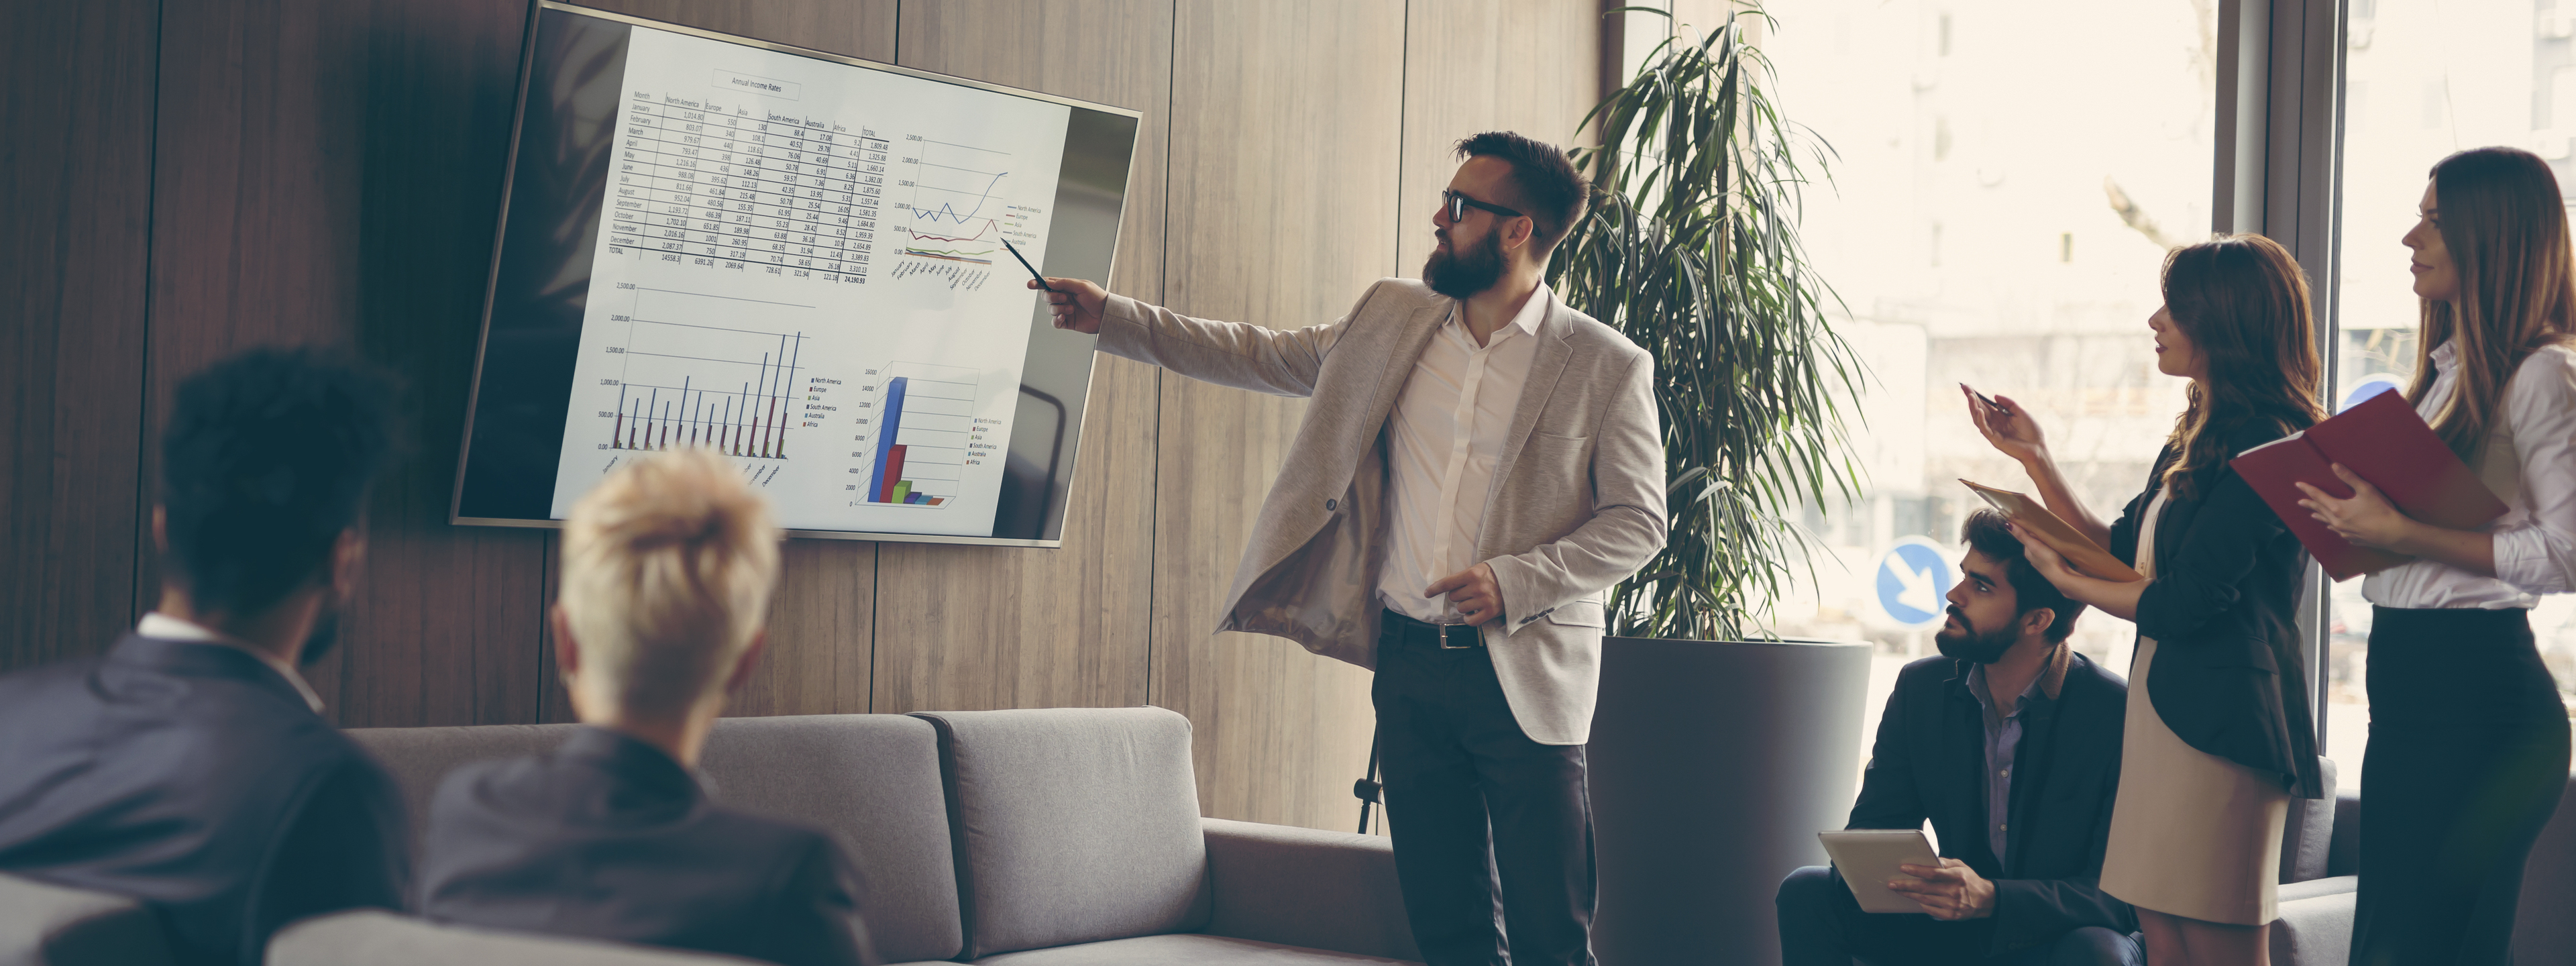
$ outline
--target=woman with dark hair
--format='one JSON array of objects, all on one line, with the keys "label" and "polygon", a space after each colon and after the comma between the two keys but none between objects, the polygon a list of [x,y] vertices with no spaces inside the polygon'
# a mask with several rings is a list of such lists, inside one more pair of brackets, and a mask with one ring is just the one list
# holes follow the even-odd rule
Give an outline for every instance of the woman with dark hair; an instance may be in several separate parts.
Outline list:
[{"label": "woman with dark hair", "polygon": [[2291,255],[2269,239],[2241,234],[2176,249],[2167,257],[2162,282],[2165,305],[2151,317],[2160,372],[2190,379],[2189,400],[2141,492],[2109,526],[2087,511],[2049,455],[2042,433],[2022,407],[2003,396],[1990,405],[1969,394],[1971,417],[1990,444],[2024,464],[2051,510],[2136,569],[2145,579],[2124,582],[2079,572],[2045,545],[2022,534],[2028,560],[2068,597],[2138,624],[2120,774],[2100,888],[2136,907],[2151,964],[2268,963],[2268,924],[2275,918],[2279,855],[2289,799],[2323,796],[2293,614],[2305,554],[2295,537],[2227,463],[2233,456],[2316,423],[2320,374],[2305,280]]},{"label": "woman with dark hair", "polygon": [[2350,962],[2357,964],[2506,964],[2526,855],[2564,793],[2570,759],[2569,720],[2550,673],[2538,654],[2527,614],[2542,594],[2576,591],[2576,348],[2571,348],[2571,313],[2576,311],[2568,219],[2548,163],[2520,149],[2484,148],[2455,153],[2433,167],[2418,222],[2404,237],[2423,314],[2410,403],[2506,504],[2508,513],[2481,531],[2448,530],[2409,519],[2367,483],[2335,467],[2355,496],[2342,501],[2308,486],[2303,506],[2349,541],[2418,558],[2367,578],[2363,595],[2374,604],[2366,665],[2372,729],[2362,768],[2370,796],[2361,827],[2362,879]]}]

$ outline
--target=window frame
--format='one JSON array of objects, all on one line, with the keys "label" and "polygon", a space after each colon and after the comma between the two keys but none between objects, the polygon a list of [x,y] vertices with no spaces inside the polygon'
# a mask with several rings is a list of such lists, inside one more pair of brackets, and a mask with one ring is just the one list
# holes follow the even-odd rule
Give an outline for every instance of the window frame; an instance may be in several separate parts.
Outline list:
[{"label": "window frame", "polygon": [[[2347,0],[2221,0],[2218,11],[2218,66],[2212,215],[2214,232],[2263,234],[2287,248],[2308,275],[2325,391],[2330,397],[2336,387],[2340,322],[2337,302],[2341,221],[2340,175],[2343,143]],[[2331,630],[2329,584],[2313,560],[2303,574],[2296,614],[2306,691],[2319,755],[2327,756],[2328,675],[2323,673]]]}]

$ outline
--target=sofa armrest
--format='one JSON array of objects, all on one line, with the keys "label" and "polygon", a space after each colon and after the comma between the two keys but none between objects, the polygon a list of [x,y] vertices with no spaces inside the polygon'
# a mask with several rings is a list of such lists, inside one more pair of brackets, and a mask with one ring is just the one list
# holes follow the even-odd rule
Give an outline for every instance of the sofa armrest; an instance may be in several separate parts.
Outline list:
[{"label": "sofa armrest", "polygon": [[269,945],[265,966],[344,966],[358,962],[378,966],[642,966],[762,966],[750,960],[710,954],[532,934],[491,931],[443,925],[381,911],[369,910],[306,919],[278,932]]},{"label": "sofa armrest", "polygon": [[2279,916],[2269,932],[2271,960],[2277,966],[2342,966],[2347,962],[2354,923],[2357,877],[2341,876],[2279,886],[2277,908]]},{"label": "sofa armrest", "polygon": [[155,966],[173,961],[162,925],[151,910],[131,898],[53,885],[0,874],[0,962],[52,966],[109,963]]},{"label": "sofa armrest", "polygon": [[1421,960],[1405,915],[1389,838],[1217,819],[1202,819],[1213,892],[1213,915],[1205,932],[1216,935],[1405,960]]}]

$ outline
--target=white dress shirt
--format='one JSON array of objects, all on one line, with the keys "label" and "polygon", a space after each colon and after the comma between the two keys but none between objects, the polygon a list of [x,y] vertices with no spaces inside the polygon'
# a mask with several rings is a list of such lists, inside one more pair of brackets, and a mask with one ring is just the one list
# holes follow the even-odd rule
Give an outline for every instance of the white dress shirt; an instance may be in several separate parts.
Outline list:
[{"label": "white dress shirt", "polygon": [[316,714],[320,713],[324,706],[322,700],[293,665],[244,641],[224,635],[200,625],[155,611],[147,614],[138,622],[135,631],[139,636],[164,640],[217,644],[239,649],[258,659],[285,679]]},{"label": "white dress shirt", "polygon": [[[2518,492],[2500,492],[2509,511],[2486,529],[2493,537],[2495,577],[2485,577],[2431,560],[2419,560],[2368,576],[2362,592],[2371,603],[2394,608],[2531,608],[2541,594],[2576,591],[2576,350],[2554,345],[2531,354],[2516,368],[2503,391],[2498,437],[2509,440],[2518,461]],[[2433,351],[2435,381],[2417,410],[2429,421],[2458,388],[2457,345],[2447,342]]]},{"label": "white dress shirt", "polygon": [[1413,367],[1390,420],[1390,548],[1377,592],[1384,606],[1417,620],[1457,624],[1463,620],[1445,597],[1425,598],[1421,592],[1431,584],[1474,565],[1493,475],[1537,348],[1537,332],[1553,296],[1542,282],[1515,316],[1478,347],[1456,306],[1436,330]]}]

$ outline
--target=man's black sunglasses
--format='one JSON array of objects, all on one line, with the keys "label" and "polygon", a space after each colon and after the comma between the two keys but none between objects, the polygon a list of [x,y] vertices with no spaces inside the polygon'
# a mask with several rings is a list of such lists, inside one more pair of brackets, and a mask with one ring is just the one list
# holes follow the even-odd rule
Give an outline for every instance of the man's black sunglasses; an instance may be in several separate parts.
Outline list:
[{"label": "man's black sunglasses", "polygon": [[1454,223],[1462,220],[1468,208],[1480,209],[1505,217],[1524,217],[1523,213],[1513,209],[1477,200],[1451,190],[1444,189],[1441,193],[1448,213],[1449,220]]}]

